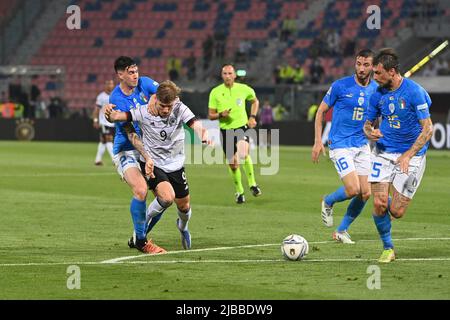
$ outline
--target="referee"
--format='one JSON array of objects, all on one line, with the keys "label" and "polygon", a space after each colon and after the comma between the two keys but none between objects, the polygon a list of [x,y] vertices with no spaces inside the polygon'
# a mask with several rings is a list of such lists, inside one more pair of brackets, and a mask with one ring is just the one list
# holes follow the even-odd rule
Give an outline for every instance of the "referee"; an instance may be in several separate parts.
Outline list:
[{"label": "referee", "polygon": [[[252,194],[256,197],[262,194],[261,190],[256,183],[254,174],[253,163],[249,153],[249,137],[244,134],[247,129],[256,127],[256,117],[259,107],[259,102],[253,89],[247,85],[235,82],[236,76],[236,70],[232,64],[225,64],[222,68],[221,75],[224,82],[211,90],[209,97],[209,109],[208,116],[210,120],[219,120],[222,147],[228,161],[229,167],[229,172],[232,177],[236,190],[235,199],[238,204],[245,203],[244,190],[241,179],[240,163],[243,159],[243,165]],[[251,105],[251,114],[247,117],[246,106],[246,101],[250,101]]]}]

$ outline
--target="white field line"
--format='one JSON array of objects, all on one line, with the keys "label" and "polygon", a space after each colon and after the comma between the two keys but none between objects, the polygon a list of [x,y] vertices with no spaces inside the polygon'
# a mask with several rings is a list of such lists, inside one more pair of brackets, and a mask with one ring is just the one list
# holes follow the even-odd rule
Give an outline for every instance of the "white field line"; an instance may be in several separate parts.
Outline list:
[{"label": "white field line", "polygon": [[[163,255],[173,254],[186,253],[200,252],[209,251],[216,251],[237,249],[248,248],[262,247],[271,246],[278,246],[281,244],[279,243],[275,244],[268,244],[252,245],[248,245],[229,247],[218,247],[198,249],[188,250],[170,251]],[[124,261],[143,257],[156,256],[161,254],[155,254],[151,255],[147,254],[139,254],[141,255],[128,256],[111,259],[103,261],[101,263],[116,263]],[[417,241],[438,240],[450,240],[450,238],[405,238],[403,239],[393,239],[393,241]],[[311,242],[308,244],[322,244],[335,243],[335,241],[323,241],[319,242]],[[360,240],[357,242],[370,242],[381,241],[377,239],[378,240]]]},{"label": "white field line", "polygon": [[[47,266],[70,265],[122,265],[145,264],[196,264],[209,263],[232,264],[247,263],[245,264],[254,263],[264,263],[293,262],[282,259],[245,259],[243,260],[163,260],[141,261],[124,261],[111,264],[107,264],[100,262],[65,262],[43,263],[12,263],[0,264],[0,267],[14,267],[37,266]],[[377,259],[358,258],[326,259],[310,259],[306,258],[300,262],[303,263],[308,263],[313,262],[317,263],[324,262],[376,262]],[[441,261],[450,261],[450,257],[446,258],[400,258],[395,260],[395,262],[418,262]]]},{"label": "white field line", "polygon": [[102,176],[113,175],[117,175],[117,173],[115,172],[99,172],[97,173],[40,173],[18,174],[0,174],[0,177],[28,177],[26,178],[33,177],[76,177],[81,176],[79,177],[92,176]]},{"label": "white field line", "polygon": [[[124,257],[97,262],[88,262],[84,261],[76,262],[56,262],[6,263],[0,263],[0,267],[31,266],[46,266],[69,265],[94,265],[117,264],[166,264],[189,263],[263,263],[286,262],[284,259],[257,259],[253,260],[249,259],[243,260],[216,260],[212,259],[206,260],[162,260],[140,261],[128,261],[136,258],[147,257],[153,257],[161,255],[159,254],[154,255],[143,254],[135,256]],[[249,248],[275,246],[281,245],[278,243],[276,244],[270,244],[248,245],[229,247],[224,247],[208,248],[188,250],[172,251],[163,255],[182,253],[213,251]],[[378,261],[375,259],[357,258],[344,259],[306,259],[301,262],[361,262]],[[446,257],[442,258],[403,258],[397,259],[394,261],[450,261],[450,257]],[[403,239],[392,239],[396,241],[448,241],[450,238],[405,238]],[[319,242],[310,242],[310,244],[321,244],[336,243],[333,241],[323,241]],[[380,240],[361,240],[357,242],[374,242]]]}]

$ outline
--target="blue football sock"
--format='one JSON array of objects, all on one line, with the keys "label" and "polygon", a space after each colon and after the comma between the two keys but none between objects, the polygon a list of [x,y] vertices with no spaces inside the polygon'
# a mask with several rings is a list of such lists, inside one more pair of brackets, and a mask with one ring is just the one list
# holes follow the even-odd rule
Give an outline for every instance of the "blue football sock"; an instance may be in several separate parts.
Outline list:
[{"label": "blue football sock", "polygon": [[337,229],[338,232],[342,232],[348,230],[349,227],[352,222],[357,218],[364,208],[366,201],[364,201],[357,196],[356,195],[351,201],[349,205],[341,223]]},{"label": "blue football sock", "polygon": [[339,188],[334,192],[326,196],[325,196],[324,200],[327,205],[329,206],[333,206],[335,204],[334,203],[343,201],[347,199],[348,199],[348,197],[345,192],[345,188],[346,187],[342,186]]},{"label": "blue football sock", "polygon": [[379,234],[384,246],[384,249],[389,249],[393,248],[393,245],[391,235],[391,222],[389,214],[385,213],[383,216],[379,216],[373,215],[373,218]]},{"label": "blue football sock", "polygon": [[133,198],[130,205],[130,210],[134,226],[134,230],[136,234],[137,239],[141,240],[146,238],[146,232],[145,234],[146,226],[145,224],[146,220],[146,200],[142,201],[138,200],[133,197]]}]

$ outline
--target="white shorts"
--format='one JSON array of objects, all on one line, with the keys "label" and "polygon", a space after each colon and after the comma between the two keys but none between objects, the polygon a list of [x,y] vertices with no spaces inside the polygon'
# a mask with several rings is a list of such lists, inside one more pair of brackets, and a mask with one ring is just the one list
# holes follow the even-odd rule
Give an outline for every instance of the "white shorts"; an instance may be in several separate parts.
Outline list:
[{"label": "white shorts", "polygon": [[124,172],[130,168],[134,167],[140,170],[140,166],[139,161],[140,155],[138,151],[136,150],[128,150],[130,151],[126,151],[118,152],[120,153],[114,155],[114,159],[113,160],[116,166],[118,172],[122,179],[124,178]]},{"label": "white shorts", "polygon": [[391,183],[398,192],[408,198],[412,199],[419,186],[425,170],[426,164],[426,156],[414,156],[409,163],[408,173],[401,172],[399,165],[394,163],[396,159],[401,156],[401,153],[390,153],[378,152],[375,149],[372,155],[371,173],[369,177],[369,182],[386,182]]},{"label": "white shorts", "polygon": [[361,147],[344,148],[340,148],[334,149],[329,151],[330,157],[334,164],[341,179],[351,172],[356,171],[358,176],[368,176],[370,172],[370,160],[371,154],[370,150],[369,145],[365,145]]}]

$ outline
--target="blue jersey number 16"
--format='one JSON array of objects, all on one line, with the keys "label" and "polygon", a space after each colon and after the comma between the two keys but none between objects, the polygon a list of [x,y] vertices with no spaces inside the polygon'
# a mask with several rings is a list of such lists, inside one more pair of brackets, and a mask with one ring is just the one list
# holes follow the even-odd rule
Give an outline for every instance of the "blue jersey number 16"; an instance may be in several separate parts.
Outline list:
[{"label": "blue jersey number 16", "polygon": [[344,157],[342,157],[337,160],[336,165],[338,168],[339,172],[343,172],[341,171],[344,170],[348,168],[348,163],[346,162]]}]

